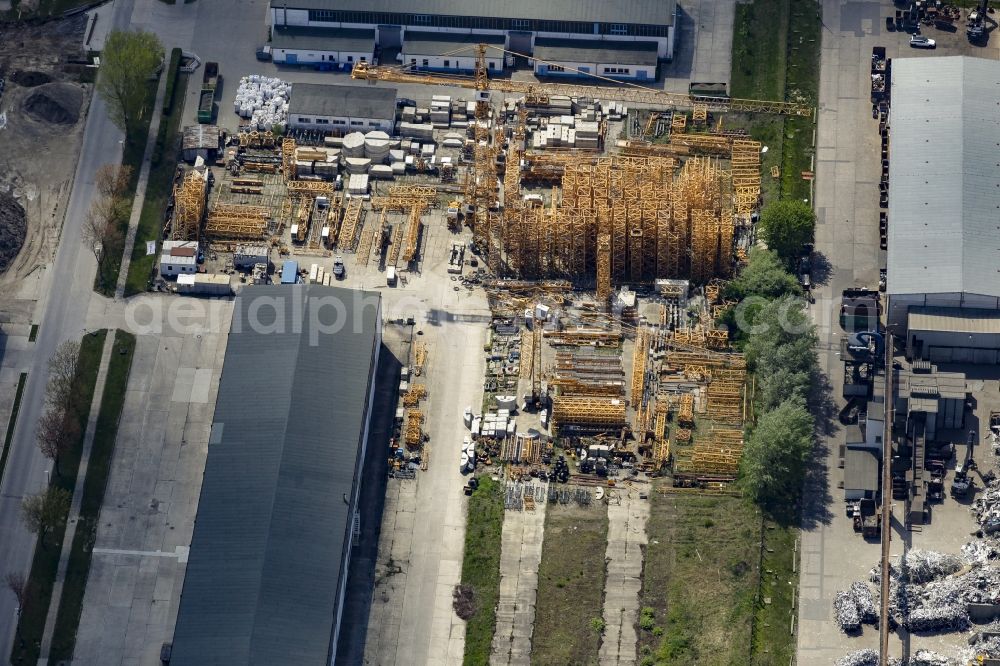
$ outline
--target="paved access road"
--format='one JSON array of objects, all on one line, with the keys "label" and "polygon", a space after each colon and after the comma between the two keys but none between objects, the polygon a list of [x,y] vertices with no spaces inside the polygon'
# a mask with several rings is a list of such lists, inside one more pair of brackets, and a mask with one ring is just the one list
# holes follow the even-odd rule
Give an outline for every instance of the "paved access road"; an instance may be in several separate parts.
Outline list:
[{"label": "paved access road", "polygon": [[[0,482],[0,560],[8,571],[28,571],[35,547],[35,536],[25,529],[20,519],[22,497],[39,491],[44,487],[49,463],[40,453],[35,444],[36,424],[43,411],[48,362],[58,345],[67,340],[78,340],[82,335],[96,267],[92,252],[81,241],[81,227],[95,190],[94,175],[98,167],[104,163],[120,161],[122,133],[108,119],[103,101],[95,95],[87,117],[81,152],[55,261],[47,272],[47,282],[39,307],[39,328],[14,437],[3,478]],[[12,594],[0,594],[0,654],[4,660],[10,653],[16,625],[16,603]],[[134,0],[118,0],[111,19],[115,27],[124,28],[128,26]]]}]

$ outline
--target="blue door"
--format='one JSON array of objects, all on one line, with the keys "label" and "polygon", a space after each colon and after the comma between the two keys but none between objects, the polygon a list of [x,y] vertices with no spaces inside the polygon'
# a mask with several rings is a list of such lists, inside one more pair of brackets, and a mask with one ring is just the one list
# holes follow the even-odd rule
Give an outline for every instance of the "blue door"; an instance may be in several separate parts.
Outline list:
[{"label": "blue door", "polygon": [[647,78],[647,73],[644,69],[641,69],[637,70],[637,78],[641,80],[646,80]]},{"label": "blue door", "polygon": [[539,64],[538,67],[538,74],[541,75],[546,75],[548,72],[548,66],[545,64]]},{"label": "blue door", "polygon": [[297,54],[290,53],[286,53],[286,64],[297,64]]}]

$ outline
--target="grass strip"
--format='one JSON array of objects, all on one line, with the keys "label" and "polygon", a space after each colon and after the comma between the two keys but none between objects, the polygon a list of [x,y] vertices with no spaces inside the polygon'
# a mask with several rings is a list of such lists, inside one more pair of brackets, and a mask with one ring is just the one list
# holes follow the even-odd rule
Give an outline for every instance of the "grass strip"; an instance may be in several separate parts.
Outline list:
[{"label": "grass strip", "polygon": [[605,558],[607,545],[608,519],[607,509],[601,502],[589,507],[550,503],[546,509],[545,535],[538,575],[535,622],[532,638],[532,663],[542,666],[558,666],[569,664],[582,666],[599,664],[599,651],[603,626],[603,602],[606,574]]},{"label": "grass strip", "polygon": [[794,599],[798,586],[798,571],[796,565],[796,542],[799,531],[794,527],[787,527],[765,518],[761,565],[761,582],[754,616],[751,663],[755,666],[786,666],[792,662],[796,651],[796,637],[792,630],[792,619],[795,614]]},{"label": "grass strip", "polygon": [[84,484],[79,519],[70,552],[49,658],[56,663],[72,660],[91,562],[91,552],[96,539],[99,517],[110,473],[120,418],[125,399],[128,379],[136,344],[136,335],[117,329],[102,398]]},{"label": "grass strip", "polygon": [[[731,94],[736,97],[795,101],[815,106],[819,98],[821,7],[815,0],[754,0],[737,5],[732,49]],[[773,192],[782,198],[811,199],[810,181],[802,177],[804,172],[811,171],[813,166],[815,124],[811,117],[781,117],[779,129],[780,145],[771,140],[769,147],[780,152],[780,160],[767,163],[766,168],[779,165],[780,175],[775,186],[769,187],[770,173],[763,174],[765,196]],[[762,125],[759,129],[771,136],[774,130],[755,117],[753,122]],[[769,136],[760,137],[751,129],[751,135],[766,142]]]},{"label": "grass strip", "polygon": [[668,666],[694,664],[745,666],[750,660],[752,625],[759,583],[761,520],[758,510],[741,497],[651,492],[650,499],[653,504],[647,526],[648,542],[644,564],[639,634],[639,657],[641,666]]},{"label": "grass strip", "polygon": [[479,476],[479,486],[473,493],[469,502],[461,580],[461,584],[471,589],[474,601],[474,614],[467,620],[464,659],[465,666],[485,666],[489,664],[492,643],[496,622],[496,608],[499,595],[501,540],[504,512],[502,483],[487,476]]},{"label": "grass strip", "polygon": [[27,377],[27,373],[22,372],[19,376],[11,413],[5,435],[2,452],[0,455],[0,479],[2,479],[9,452],[10,445],[14,432]]},{"label": "grass strip", "polygon": [[[140,122],[123,146],[122,165],[131,167],[132,171],[125,196],[130,211],[134,200],[151,120],[152,112],[155,102],[158,81],[151,81],[147,89],[145,106],[147,110]],[[105,260],[99,264],[94,283],[94,290],[107,297],[114,297],[123,256],[124,242],[128,229],[129,217],[125,216],[119,225],[121,230],[122,246],[110,249]]]},{"label": "grass strip", "polygon": [[164,216],[172,191],[176,165],[180,157],[181,139],[180,126],[183,114],[184,94],[188,73],[179,73],[177,87],[181,93],[174,96],[172,108],[161,118],[154,152],[151,161],[148,181],[135,239],[124,292],[126,297],[146,291],[150,285],[157,255],[146,255],[146,245],[148,241],[160,242]]},{"label": "grass strip", "polygon": [[[66,516],[59,525],[37,537],[30,573],[27,581],[24,604],[18,621],[15,639],[10,658],[11,663],[17,665],[37,663],[66,527]],[[73,494],[82,451],[82,446],[107,331],[102,329],[84,336],[81,342],[74,392],[79,398],[80,439],[76,446],[60,457],[59,468],[62,473],[50,475],[50,486],[62,488]]]}]

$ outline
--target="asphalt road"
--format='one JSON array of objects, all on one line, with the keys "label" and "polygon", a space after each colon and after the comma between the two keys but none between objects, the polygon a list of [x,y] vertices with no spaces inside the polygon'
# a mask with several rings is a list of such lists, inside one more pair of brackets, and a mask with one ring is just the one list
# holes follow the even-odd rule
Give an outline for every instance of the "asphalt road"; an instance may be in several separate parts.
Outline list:
[{"label": "asphalt road", "polygon": [[[95,95],[86,120],[84,137],[61,239],[54,262],[47,272],[47,284],[41,304],[38,334],[16,428],[3,478],[0,482],[0,559],[6,571],[28,572],[34,551],[35,536],[26,530],[20,518],[21,498],[43,490],[51,463],[41,455],[35,444],[37,422],[43,411],[48,362],[56,348],[65,340],[78,340],[83,333],[96,265],[92,252],[81,241],[81,227],[95,190],[94,175],[100,164],[120,161],[122,133],[108,119],[103,101]],[[16,627],[17,606],[13,595],[4,590],[0,597],[0,656],[6,662],[10,653]],[[113,26],[123,28],[128,26],[134,0],[118,0],[112,16]]]}]

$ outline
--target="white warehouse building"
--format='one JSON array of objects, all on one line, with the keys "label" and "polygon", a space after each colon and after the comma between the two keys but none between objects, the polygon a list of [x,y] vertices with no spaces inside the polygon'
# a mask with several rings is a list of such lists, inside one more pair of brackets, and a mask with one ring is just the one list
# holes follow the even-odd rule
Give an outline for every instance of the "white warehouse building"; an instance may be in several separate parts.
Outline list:
[{"label": "white warehouse building", "polygon": [[313,28],[283,27],[275,27],[272,31],[270,47],[273,61],[278,64],[293,65],[309,65],[324,69],[350,69],[356,62],[372,62],[375,46],[375,30],[342,29],[328,30]]},{"label": "white warehouse building", "polygon": [[368,131],[379,130],[392,134],[394,129],[396,106],[396,89],[386,87],[293,83],[288,112],[288,126],[293,129],[305,129],[344,133],[355,131]]},{"label": "white warehouse building", "polygon": [[[376,60],[382,49],[399,49],[406,63],[420,69],[464,71],[470,69],[465,59],[475,57],[474,45],[482,42],[514,53],[549,61],[544,73],[584,76],[591,74],[627,79],[655,79],[656,63],[673,59],[678,11],[676,0],[633,0],[625,4],[600,0],[578,0],[570,4],[532,0],[503,0],[495,3],[484,0],[420,0],[401,11],[399,5],[388,0],[270,0],[271,22],[276,31],[287,27],[338,30],[374,30]],[[459,53],[444,52],[426,33],[437,33],[439,42],[450,38],[470,46]],[[513,57],[504,57],[498,49],[490,49],[487,53],[495,70],[513,65]],[[539,46],[554,60],[535,52]],[[545,40],[563,40],[567,44],[554,44]],[[554,48],[570,49],[564,54],[557,53]],[[655,63],[650,64],[650,52],[655,53]]]},{"label": "white warehouse building", "polygon": [[1000,172],[996,158],[1000,137],[1000,86],[983,83],[1000,81],[1000,62],[970,57],[894,58],[892,68],[887,265],[888,323],[891,331],[905,338],[908,355],[938,363],[997,363],[1000,358],[1000,258],[996,246],[1000,233]]}]

